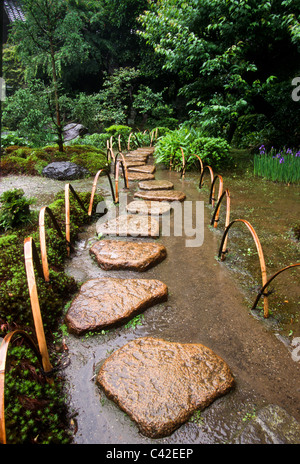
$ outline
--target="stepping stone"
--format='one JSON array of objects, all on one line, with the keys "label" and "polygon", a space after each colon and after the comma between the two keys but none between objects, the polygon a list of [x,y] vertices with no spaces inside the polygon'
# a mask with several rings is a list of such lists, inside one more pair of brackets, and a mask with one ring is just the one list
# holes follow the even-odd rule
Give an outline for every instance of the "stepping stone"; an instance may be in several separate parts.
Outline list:
[{"label": "stepping stone", "polygon": [[126,159],[130,160],[132,159],[146,162],[148,158],[148,156],[149,155],[140,153],[141,154],[135,153],[137,154],[126,154],[125,157],[125,161]]},{"label": "stepping stone", "polygon": [[127,161],[125,158],[126,165],[128,169],[134,167],[138,167],[143,166],[146,164],[142,161]]},{"label": "stepping stone", "polygon": [[134,181],[151,180],[155,179],[155,176],[152,174],[136,172],[132,172],[128,171],[128,180]]},{"label": "stepping stone", "polygon": [[151,180],[149,181],[141,181],[139,184],[139,188],[143,190],[167,190],[172,189],[174,188],[174,184],[172,182],[163,180]]},{"label": "stepping stone", "polygon": [[155,219],[150,216],[146,216],[127,214],[125,214],[113,219],[107,221],[103,223],[101,218],[96,224],[96,230],[97,234],[119,236],[130,236],[137,237],[135,236],[148,237],[155,237],[159,236],[159,222]]},{"label": "stepping stone", "polygon": [[196,410],[202,410],[217,398],[226,393],[234,386],[234,380],[229,368],[225,362],[210,349],[200,344],[185,344],[170,342],[149,337],[133,340],[113,353],[102,365],[97,377],[97,382],[103,389],[108,398],[112,400],[136,422],[141,434],[151,438],[158,438],[167,436],[189,419]]},{"label": "stepping stone", "polygon": [[102,278],[89,280],[82,285],[78,295],[74,299],[66,315],[65,320],[69,332],[79,335],[88,331],[94,331],[106,329],[122,325],[133,317],[154,305],[167,300],[168,290],[166,285],[158,280],[136,279],[127,279]]},{"label": "stepping stone", "polygon": [[90,250],[90,254],[93,254],[96,258],[96,260],[100,267],[105,270],[119,270],[124,269],[142,272],[159,263],[166,258],[166,248],[162,245],[157,243],[120,241],[121,240],[102,240],[95,243]]},{"label": "stepping stone", "polygon": [[126,208],[129,213],[149,214],[154,215],[161,215],[166,213],[170,211],[171,207],[169,203],[168,202],[152,201],[137,200],[129,203]]},{"label": "stepping stone", "polygon": [[136,172],[152,174],[154,173],[156,169],[154,165],[143,165],[145,166],[131,167],[130,167],[129,171],[132,172]]},{"label": "stepping stone", "polygon": [[185,193],[184,192],[173,190],[159,190],[155,191],[148,191],[136,192],[133,197],[145,199],[146,200],[167,201],[183,201],[186,197]]}]

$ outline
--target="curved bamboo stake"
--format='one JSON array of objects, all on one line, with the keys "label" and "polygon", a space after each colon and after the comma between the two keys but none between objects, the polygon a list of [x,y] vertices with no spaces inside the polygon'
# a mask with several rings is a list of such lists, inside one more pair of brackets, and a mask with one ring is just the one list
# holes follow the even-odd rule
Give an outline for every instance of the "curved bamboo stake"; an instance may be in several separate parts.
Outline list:
[{"label": "curved bamboo stake", "polygon": [[180,148],[182,155],[182,162],[183,166],[181,172],[181,177],[184,178],[185,176],[186,167],[185,158],[184,152],[181,146]]},{"label": "curved bamboo stake", "polygon": [[31,337],[24,330],[17,329],[7,334],[2,341],[0,348],[0,444],[6,444],[5,412],[5,375],[6,363],[9,345],[12,339],[16,335],[20,335],[25,341],[28,345],[35,353],[43,370],[43,364],[42,357],[40,353],[38,348]]},{"label": "curved bamboo stake", "polygon": [[283,268],[282,269],[278,271],[269,278],[265,284],[261,289],[256,298],[251,309],[252,310],[254,310],[256,307],[262,295],[264,295],[264,292],[270,283],[281,273],[291,268],[298,266],[300,266],[300,263],[296,263]]},{"label": "curved bamboo stake", "polygon": [[203,180],[204,174],[206,169],[208,169],[210,173],[211,185],[213,182],[214,178],[214,174],[212,168],[209,166],[204,166],[204,167],[201,173],[199,184],[199,188],[201,189],[203,185]]},{"label": "curved bamboo stake", "polygon": [[116,178],[116,169],[117,159],[119,155],[123,158],[122,159],[121,163],[123,172],[124,180],[124,184],[125,188],[129,188],[128,174],[127,165],[125,158],[122,152],[118,152],[115,158],[114,174]]},{"label": "curved bamboo stake", "polygon": [[128,138],[127,149],[129,152],[130,150],[130,141],[132,136],[132,132],[131,131]]},{"label": "curved bamboo stake", "polygon": [[52,370],[52,366],[51,366],[46,342],[43,325],[39,302],[38,297],[36,281],[35,277],[33,261],[34,257],[34,252],[35,246],[32,237],[29,237],[24,240],[24,244],[25,266],[32,311],[38,344],[42,359],[43,367],[46,373]]},{"label": "curved bamboo stake", "polygon": [[104,172],[107,176],[109,180],[113,201],[115,204],[115,195],[113,186],[109,172],[105,169],[100,169],[96,174],[94,178],[91,194],[89,207],[88,211],[88,215],[91,216],[93,203],[96,189],[98,180],[101,173]]},{"label": "curved bamboo stake", "polygon": [[[229,225],[230,217],[230,194],[228,189],[225,189],[225,190],[220,197],[218,201],[211,220],[211,224],[212,226],[213,224],[216,229],[219,218],[219,215],[221,203],[225,195],[226,195],[226,213],[225,224],[225,228]],[[227,241],[227,236],[226,239],[226,244],[224,241],[224,249],[226,249]]]},{"label": "curved bamboo stake", "polygon": [[214,207],[215,201],[216,199],[214,198],[215,190],[215,184],[218,179],[219,179],[219,188],[217,201],[219,201],[221,194],[222,196],[223,188],[223,177],[217,174],[214,178],[214,179],[211,185],[210,195],[209,199],[209,203]]},{"label": "curved bamboo stake", "polygon": [[204,167],[202,160],[199,155],[195,154],[190,155],[193,156],[194,156],[198,158],[200,165],[200,174],[202,174]]},{"label": "curved bamboo stake", "polygon": [[47,256],[46,245],[45,220],[45,213],[47,212],[52,221],[53,224],[59,236],[65,241],[65,238],[55,217],[49,207],[45,206],[40,209],[39,218],[39,233],[40,241],[41,257],[44,277],[45,281],[49,282],[50,280],[49,273],[49,269]]},{"label": "curved bamboo stake", "polygon": [[[261,244],[257,235],[254,229],[251,224],[247,221],[242,219],[235,219],[229,224],[224,233],[222,239],[218,255],[223,262],[225,260],[225,256],[226,250],[224,250],[224,243],[227,236],[231,227],[237,222],[241,222],[245,224],[250,231],[255,243],[259,257],[261,271],[262,281],[262,287],[267,283],[267,275],[265,261]],[[264,317],[267,318],[269,317],[268,303],[268,299],[266,295],[264,297]]]},{"label": "curved bamboo stake", "polygon": [[119,134],[118,139],[118,148],[120,152],[122,151],[121,144],[121,134]]}]

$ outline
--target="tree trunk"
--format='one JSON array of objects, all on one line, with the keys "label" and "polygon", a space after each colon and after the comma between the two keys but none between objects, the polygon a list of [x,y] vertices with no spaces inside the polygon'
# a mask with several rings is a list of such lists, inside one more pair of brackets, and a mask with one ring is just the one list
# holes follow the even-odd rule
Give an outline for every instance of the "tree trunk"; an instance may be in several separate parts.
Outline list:
[{"label": "tree trunk", "polygon": [[54,89],[55,104],[56,110],[56,130],[57,128],[58,141],[59,151],[62,152],[64,151],[63,140],[63,130],[61,122],[60,108],[59,103],[59,96],[58,91],[57,78],[55,62],[55,56],[53,44],[51,37],[50,39],[50,46],[51,58],[52,70],[52,74]]}]

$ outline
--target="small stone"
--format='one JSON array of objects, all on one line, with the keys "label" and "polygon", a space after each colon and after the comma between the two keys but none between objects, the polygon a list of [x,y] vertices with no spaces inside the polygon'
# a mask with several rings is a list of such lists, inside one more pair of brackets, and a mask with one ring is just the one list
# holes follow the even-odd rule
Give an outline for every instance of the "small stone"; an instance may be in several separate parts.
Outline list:
[{"label": "small stone", "polygon": [[102,269],[107,270],[119,270],[124,269],[142,272],[159,263],[166,258],[166,248],[161,244],[149,242],[134,242],[115,240],[102,240],[97,242],[91,247],[90,252],[91,254],[95,255],[97,262]]},{"label": "small stone", "polygon": [[97,376],[97,382],[104,390],[107,397],[111,399],[136,422],[141,433],[150,438],[158,438],[167,436],[189,419],[196,410],[202,410],[217,398],[226,393],[233,387],[234,380],[229,368],[225,362],[210,349],[200,344],[183,344],[166,341],[149,337],[145,337],[130,342],[113,353],[102,365]]},{"label": "small stone", "polygon": [[96,224],[96,228],[97,234],[118,236],[149,237],[155,237],[159,236],[159,225],[158,221],[150,216],[143,216],[139,215],[125,214],[113,219],[107,221],[103,223],[101,218]]},{"label": "small stone", "polygon": [[174,184],[172,182],[163,180],[152,180],[148,181],[141,181],[139,184],[139,188],[143,190],[169,190],[174,188]]},{"label": "small stone", "polygon": [[161,215],[166,213],[170,211],[171,207],[169,203],[168,202],[152,201],[137,200],[129,203],[126,208],[129,213],[133,213],[157,215]]},{"label": "small stone", "polygon": [[119,326],[125,323],[135,316],[152,306],[167,300],[168,292],[167,286],[158,280],[101,278],[89,280],[82,285],[78,295],[74,299],[66,315],[65,320],[69,332],[79,335],[89,331],[97,331]]},{"label": "small stone", "polygon": [[152,190],[154,191],[150,191],[136,192],[133,197],[145,199],[146,200],[167,201],[183,201],[186,197],[185,193],[184,192],[173,190],[162,190],[156,191]]}]

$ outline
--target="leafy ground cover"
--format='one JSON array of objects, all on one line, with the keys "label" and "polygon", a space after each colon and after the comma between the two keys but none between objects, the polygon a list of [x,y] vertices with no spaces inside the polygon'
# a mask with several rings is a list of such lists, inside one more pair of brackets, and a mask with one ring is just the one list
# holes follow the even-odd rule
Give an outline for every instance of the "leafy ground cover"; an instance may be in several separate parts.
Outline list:
[{"label": "leafy ground cover", "polygon": [[[6,429],[8,442],[17,444],[34,443],[42,444],[51,443],[67,443],[70,439],[70,423],[68,418],[59,375],[55,377],[54,385],[49,385],[41,370],[34,353],[24,346],[23,342],[17,339],[9,349],[8,363],[6,371],[5,402]],[[2,205],[1,212],[5,211],[6,215],[5,228],[2,224],[0,231],[0,334],[3,338],[8,332],[17,328],[25,330],[35,340],[30,300],[24,263],[23,243],[25,237],[31,236],[36,244],[38,254],[40,250],[37,211],[27,211],[31,200],[24,198],[21,189],[5,192],[1,197]],[[62,349],[62,332],[61,321],[65,305],[78,289],[76,281],[64,272],[64,264],[67,256],[66,243],[59,237],[48,216],[45,217],[47,253],[50,273],[50,282],[46,282],[36,274],[39,300],[50,357],[53,366],[57,365]],[[80,228],[91,219],[80,207],[74,198],[70,197],[71,241],[74,241]],[[63,232],[65,218],[64,192],[59,192],[49,206]],[[78,193],[79,197],[84,204],[89,204],[90,193]],[[96,204],[103,199],[97,194],[94,203],[94,213]],[[10,215],[6,213],[15,208],[19,215]]]}]

